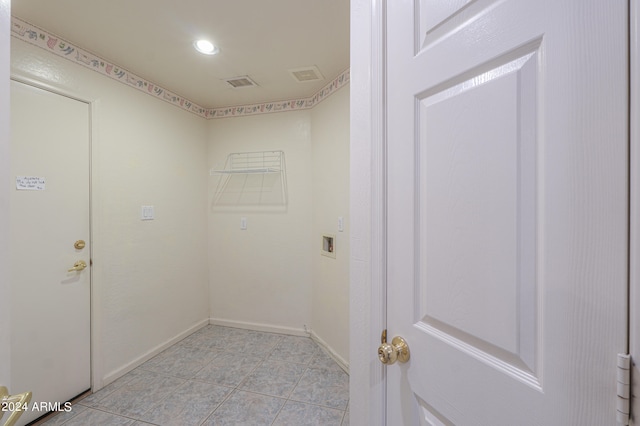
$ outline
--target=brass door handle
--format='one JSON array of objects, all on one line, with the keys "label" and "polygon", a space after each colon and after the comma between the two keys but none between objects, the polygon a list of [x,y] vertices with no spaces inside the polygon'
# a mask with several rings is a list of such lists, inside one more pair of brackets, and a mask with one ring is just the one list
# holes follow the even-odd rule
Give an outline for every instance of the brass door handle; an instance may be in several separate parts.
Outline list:
[{"label": "brass door handle", "polygon": [[384,330],[381,337],[381,344],[378,349],[378,357],[381,362],[386,365],[394,364],[397,361],[404,363],[410,359],[410,353],[408,345],[404,338],[397,336],[393,338],[391,344],[387,343],[387,336],[386,330]]},{"label": "brass door handle", "polygon": [[84,270],[87,266],[86,262],[82,260],[79,260],[74,264],[72,268],[67,271],[69,272],[80,271]]}]

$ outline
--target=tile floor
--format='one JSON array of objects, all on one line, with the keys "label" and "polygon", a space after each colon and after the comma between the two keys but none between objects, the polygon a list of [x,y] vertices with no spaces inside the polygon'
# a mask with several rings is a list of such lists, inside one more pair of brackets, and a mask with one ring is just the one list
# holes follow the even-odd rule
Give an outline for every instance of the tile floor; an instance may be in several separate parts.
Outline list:
[{"label": "tile floor", "polygon": [[347,374],[309,338],[253,331],[209,325],[184,339],[99,391],[75,403],[69,413],[61,413],[47,419],[42,425],[89,426],[121,425],[126,426],[163,425],[177,426],[250,425],[297,426],[307,425],[344,426],[349,424],[349,379]]}]

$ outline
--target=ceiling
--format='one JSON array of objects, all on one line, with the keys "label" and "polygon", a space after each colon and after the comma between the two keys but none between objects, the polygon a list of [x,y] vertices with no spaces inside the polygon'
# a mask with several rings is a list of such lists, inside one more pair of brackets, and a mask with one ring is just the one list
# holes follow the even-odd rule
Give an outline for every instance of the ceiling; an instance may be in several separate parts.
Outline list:
[{"label": "ceiling", "polygon": [[[80,0],[12,0],[11,7],[13,15],[69,42],[205,108],[216,108],[311,97],[349,67],[349,0],[106,0],[102,1]],[[295,80],[288,70],[316,66],[325,79],[302,83]],[[208,38],[220,48],[218,55],[204,55],[195,51],[193,44],[198,38]],[[224,79],[247,75],[258,87],[233,88]]]}]

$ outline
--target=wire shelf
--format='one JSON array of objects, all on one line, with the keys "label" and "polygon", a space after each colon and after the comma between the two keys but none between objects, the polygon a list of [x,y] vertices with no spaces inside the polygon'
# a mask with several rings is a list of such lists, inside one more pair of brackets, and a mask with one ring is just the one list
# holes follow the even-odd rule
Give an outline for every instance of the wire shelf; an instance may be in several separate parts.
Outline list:
[{"label": "wire shelf", "polygon": [[246,152],[232,153],[228,155],[223,169],[210,169],[210,175],[219,177],[213,200],[213,205],[287,205],[287,191],[285,157],[283,151],[260,151],[258,152]]}]

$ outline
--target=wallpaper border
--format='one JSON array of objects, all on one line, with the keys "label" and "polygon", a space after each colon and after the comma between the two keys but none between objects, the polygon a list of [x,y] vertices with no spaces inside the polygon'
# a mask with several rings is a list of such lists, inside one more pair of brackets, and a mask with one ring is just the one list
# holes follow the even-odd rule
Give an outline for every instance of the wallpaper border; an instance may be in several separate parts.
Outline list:
[{"label": "wallpaper border", "polygon": [[244,116],[309,109],[313,107],[350,82],[350,69],[345,70],[311,97],[245,105],[214,108],[205,108],[179,95],[149,81],[137,75],[86,50],[80,48],[67,41],[16,17],[11,18],[11,35],[16,38],[99,73],[105,76],[172,104],[182,109],[207,119],[213,119]]}]

